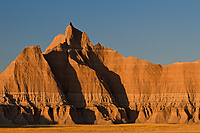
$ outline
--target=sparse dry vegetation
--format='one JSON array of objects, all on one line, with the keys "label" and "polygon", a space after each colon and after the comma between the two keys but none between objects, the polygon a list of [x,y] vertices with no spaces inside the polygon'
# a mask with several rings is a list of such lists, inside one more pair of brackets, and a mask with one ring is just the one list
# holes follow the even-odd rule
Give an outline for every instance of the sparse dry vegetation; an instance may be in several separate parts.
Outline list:
[{"label": "sparse dry vegetation", "polygon": [[147,132],[153,133],[158,132],[166,132],[181,133],[179,132],[190,133],[196,132],[194,133],[200,132],[200,125],[187,125],[181,124],[183,125],[177,124],[120,124],[118,125],[1,125],[0,128],[0,132],[4,132],[25,133],[37,132],[38,133],[44,133],[49,132],[47,133],[68,132],[77,132],[81,133],[86,132],[129,132],[137,132],[135,133],[144,132],[142,133]]}]

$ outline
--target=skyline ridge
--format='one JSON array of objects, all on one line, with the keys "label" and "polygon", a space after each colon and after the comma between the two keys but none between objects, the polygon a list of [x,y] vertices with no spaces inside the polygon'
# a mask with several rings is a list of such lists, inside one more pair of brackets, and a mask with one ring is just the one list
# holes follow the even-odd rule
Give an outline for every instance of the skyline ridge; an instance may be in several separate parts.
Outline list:
[{"label": "skyline ridge", "polygon": [[[51,0],[47,2],[45,1],[29,1],[21,0],[20,2],[16,1],[1,1],[0,8],[0,18],[1,22],[0,29],[0,43],[2,47],[0,50],[0,72],[2,72],[26,46],[40,45],[43,53],[56,34],[54,33],[60,33],[65,34],[63,30],[70,21],[76,26],[79,27],[88,34],[93,45],[99,42],[103,45],[108,47],[114,50],[118,50],[120,54],[126,57],[131,56],[146,60],[152,63],[166,65],[178,62],[186,62],[199,60],[200,38],[199,40],[200,30],[200,24],[199,10],[200,1],[196,0],[190,1],[175,0],[163,1],[158,0],[145,2],[137,0],[134,1],[128,0],[126,2],[116,1],[113,2],[104,0],[100,2],[96,1],[66,1],[58,2]],[[68,5],[75,5],[73,6],[66,6]]]}]

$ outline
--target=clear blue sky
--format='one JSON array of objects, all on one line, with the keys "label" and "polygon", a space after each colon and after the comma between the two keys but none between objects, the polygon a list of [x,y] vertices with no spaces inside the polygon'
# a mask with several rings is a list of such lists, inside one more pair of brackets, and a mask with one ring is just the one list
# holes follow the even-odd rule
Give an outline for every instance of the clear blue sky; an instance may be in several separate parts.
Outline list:
[{"label": "clear blue sky", "polygon": [[56,35],[62,33],[64,34],[66,26],[68,26],[69,22],[71,21],[75,27],[87,33],[94,46],[98,41],[104,46],[110,47],[113,50],[118,50],[121,55],[138,57],[140,59],[145,59],[150,62],[165,65],[180,61],[194,61],[200,59],[200,0],[97,0],[18,0],[0,0],[0,73],[17,57],[26,46],[31,46],[39,44],[43,52]]}]

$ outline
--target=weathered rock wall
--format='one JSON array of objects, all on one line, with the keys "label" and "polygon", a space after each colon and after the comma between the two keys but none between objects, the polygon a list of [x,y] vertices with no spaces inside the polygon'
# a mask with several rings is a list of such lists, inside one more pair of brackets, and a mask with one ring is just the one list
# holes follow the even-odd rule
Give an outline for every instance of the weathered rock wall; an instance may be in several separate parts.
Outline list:
[{"label": "weathered rock wall", "polygon": [[[130,57],[126,58],[120,55],[115,51],[109,49],[99,44],[95,45],[93,50],[103,64],[111,71],[119,76],[127,97],[128,101],[128,106],[124,106],[139,113],[138,114],[136,121],[137,122],[145,123],[143,122],[161,123],[183,123],[183,120],[181,119],[181,115],[185,117],[186,120],[184,120],[185,123],[192,122],[199,122],[199,105],[200,101],[199,88],[199,78],[200,65],[199,61],[193,62],[179,63],[175,63],[171,65],[165,66],[150,63],[144,60],[140,60],[134,57]],[[158,112],[162,112],[164,117],[160,120],[155,116]],[[125,97],[122,93],[118,94],[114,93],[113,95],[118,95],[118,97]],[[171,117],[172,114],[176,114],[176,116]],[[127,102],[124,102],[124,105],[127,105]],[[112,87],[115,89],[120,87]],[[113,85],[117,85],[114,82]],[[174,121],[171,120],[173,117]],[[175,113],[173,113],[175,109]],[[141,113],[143,114],[141,117]]]},{"label": "weathered rock wall", "polygon": [[126,58],[114,51],[97,43],[94,47],[91,43],[86,33],[82,32],[75,28],[70,24],[66,29],[65,35],[59,34],[47,48],[45,52],[42,54],[39,46],[27,47],[8,67],[0,76],[0,124],[92,124],[132,123],[199,123],[200,93],[199,84],[200,68],[200,61],[183,63],[175,63],[171,65],[165,66],[155,64],[132,57]]}]

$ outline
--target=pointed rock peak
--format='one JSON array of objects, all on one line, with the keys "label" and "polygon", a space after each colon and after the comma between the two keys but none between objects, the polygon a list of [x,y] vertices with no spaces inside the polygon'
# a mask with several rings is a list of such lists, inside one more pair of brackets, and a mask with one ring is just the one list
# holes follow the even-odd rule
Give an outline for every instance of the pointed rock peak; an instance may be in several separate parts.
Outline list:
[{"label": "pointed rock peak", "polygon": [[108,47],[102,46],[99,42],[93,47],[97,50],[112,50]]},{"label": "pointed rock peak", "polygon": [[103,47],[98,41],[97,44],[93,47],[98,48],[103,48]]},{"label": "pointed rock peak", "polygon": [[72,23],[70,21],[70,26],[74,27],[73,26]]},{"label": "pointed rock peak", "polygon": [[103,47],[98,41],[96,45],[94,45],[94,49],[97,49],[95,50],[99,49],[97,50],[102,49],[103,49]]},{"label": "pointed rock peak", "polygon": [[[81,48],[87,48],[87,46],[90,46],[92,49],[93,45],[91,43],[89,38],[85,32],[82,32],[74,27],[71,22],[70,22],[68,26],[66,28],[65,35],[61,34],[57,35],[52,42],[47,48],[45,52],[42,54],[47,54],[51,52],[52,51],[61,51],[66,50],[66,48],[80,49]],[[61,46],[62,44],[62,48]]]},{"label": "pointed rock peak", "polygon": [[65,33],[65,37],[68,38],[78,34],[82,34],[82,32],[74,27],[71,22],[70,23],[67,27]]},{"label": "pointed rock peak", "polygon": [[51,52],[54,48],[60,44],[63,44],[65,41],[65,36],[62,34],[60,34],[56,36],[52,42],[47,48],[45,52],[42,54],[47,54]]},{"label": "pointed rock peak", "polygon": [[95,46],[97,47],[101,46],[101,45],[98,41],[97,44]]},{"label": "pointed rock peak", "polygon": [[88,35],[84,32],[82,32],[82,40],[80,41],[90,42]]},{"label": "pointed rock peak", "polygon": [[68,45],[80,46],[80,41],[82,36],[82,32],[74,27],[70,21],[70,25],[66,28],[65,35],[65,39]]}]

